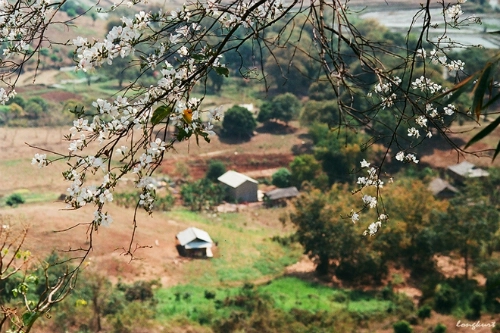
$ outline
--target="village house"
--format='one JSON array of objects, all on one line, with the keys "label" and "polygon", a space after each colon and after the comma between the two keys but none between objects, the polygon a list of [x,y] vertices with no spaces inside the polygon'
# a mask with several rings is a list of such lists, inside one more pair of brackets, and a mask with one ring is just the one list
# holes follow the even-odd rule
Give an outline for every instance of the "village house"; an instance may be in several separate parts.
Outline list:
[{"label": "village house", "polygon": [[258,201],[258,182],[251,178],[235,171],[228,171],[217,179],[226,186],[228,190],[228,195],[232,200],[237,201],[250,202],[254,202]]},{"label": "village house", "polygon": [[299,195],[299,192],[296,187],[289,187],[285,188],[277,188],[268,192],[264,193],[263,200],[266,206],[286,206],[287,200],[295,197]]},{"label": "village house", "polygon": [[177,243],[177,248],[180,255],[188,257],[210,258],[213,257],[212,246],[213,246],[213,242],[211,238],[207,232],[203,230],[194,227],[190,227],[180,232],[176,235]]},{"label": "village house", "polygon": [[441,178],[435,178],[429,183],[428,188],[433,194],[436,198],[443,199],[448,199],[453,197],[459,193],[459,190],[453,186],[447,181],[446,181]]},{"label": "village house", "polygon": [[447,170],[450,177],[459,182],[464,182],[467,178],[471,178],[488,177],[489,173],[485,170],[478,168],[473,164],[467,161],[464,161],[456,165],[448,166]]}]

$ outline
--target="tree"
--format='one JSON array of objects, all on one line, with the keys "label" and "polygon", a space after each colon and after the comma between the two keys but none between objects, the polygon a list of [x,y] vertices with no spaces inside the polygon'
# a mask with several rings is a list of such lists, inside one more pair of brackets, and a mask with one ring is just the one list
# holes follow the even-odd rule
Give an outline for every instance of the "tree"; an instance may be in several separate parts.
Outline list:
[{"label": "tree", "polygon": [[353,224],[349,221],[339,219],[341,211],[341,203],[329,207],[331,200],[319,190],[312,190],[312,191],[298,198],[294,204],[295,210],[290,216],[290,220],[297,228],[297,238],[299,242],[304,248],[305,253],[317,263],[316,271],[323,275],[329,272],[331,260],[346,261],[357,248],[358,238],[355,234]]},{"label": "tree", "polygon": [[281,188],[285,188],[290,186],[291,182],[291,175],[290,171],[286,168],[280,168],[279,170],[275,172],[272,176],[272,184],[277,187]]},{"label": "tree", "polygon": [[257,118],[258,121],[263,122],[271,120],[280,120],[288,124],[289,121],[298,117],[300,110],[301,106],[300,102],[295,95],[290,93],[286,93],[274,97],[271,103],[264,103],[262,106]]},{"label": "tree", "polygon": [[291,185],[296,186],[299,190],[304,182],[309,182],[317,186],[321,183],[316,181],[322,178],[324,179],[320,163],[315,159],[313,155],[307,154],[303,155],[296,156],[289,166],[291,172],[290,183]]},{"label": "tree", "polygon": [[253,133],[256,127],[256,122],[252,114],[249,110],[244,107],[239,106],[235,105],[226,111],[224,117],[222,125],[222,129],[221,134],[226,137],[236,137],[239,139],[250,139],[253,135]]},{"label": "tree", "polygon": [[438,213],[435,219],[437,221],[436,230],[440,237],[442,246],[440,250],[443,252],[458,250],[459,254],[463,257],[465,264],[465,279],[468,279],[470,266],[470,258],[477,255],[482,245],[492,239],[499,226],[500,215],[496,209],[490,205],[486,197],[475,197],[469,198],[468,194],[459,196],[450,201],[450,205],[445,213]]}]

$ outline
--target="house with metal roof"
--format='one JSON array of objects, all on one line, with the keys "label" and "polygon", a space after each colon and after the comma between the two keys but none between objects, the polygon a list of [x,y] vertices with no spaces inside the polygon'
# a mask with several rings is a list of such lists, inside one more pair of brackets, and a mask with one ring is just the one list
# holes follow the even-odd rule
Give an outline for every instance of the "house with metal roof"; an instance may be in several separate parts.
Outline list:
[{"label": "house with metal roof", "polygon": [[243,174],[231,170],[220,176],[218,180],[227,187],[228,195],[230,198],[236,201],[253,202],[258,201],[258,182],[255,180]]},{"label": "house with metal roof", "polygon": [[458,164],[450,166],[447,168],[449,175],[454,179],[458,181],[463,182],[465,179],[470,178],[488,177],[489,173],[485,170],[478,168],[473,164],[467,161],[464,161]]},{"label": "house with metal roof", "polygon": [[203,230],[194,227],[190,227],[180,232],[176,235],[177,243],[177,247],[179,254],[183,256],[194,257],[214,257],[211,249],[213,245],[213,241],[207,232]]},{"label": "house with metal roof", "polygon": [[436,198],[443,199],[448,199],[454,196],[459,193],[459,190],[453,186],[447,181],[442,179],[443,178],[435,178],[429,183],[428,188],[433,194]]},{"label": "house with metal roof", "polygon": [[296,187],[289,187],[285,188],[277,188],[268,192],[264,193],[263,199],[267,206],[286,205],[286,200],[293,198],[299,195],[299,192]]}]

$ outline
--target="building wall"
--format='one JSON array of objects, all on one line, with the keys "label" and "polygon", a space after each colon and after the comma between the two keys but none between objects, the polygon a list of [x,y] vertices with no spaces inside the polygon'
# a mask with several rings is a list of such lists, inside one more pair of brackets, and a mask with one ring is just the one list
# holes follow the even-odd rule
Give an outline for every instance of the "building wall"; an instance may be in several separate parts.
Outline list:
[{"label": "building wall", "polygon": [[248,181],[246,181],[238,187],[237,188],[233,188],[229,187],[229,195],[234,199],[239,201],[254,202],[258,201],[257,193],[258,189],[258,184]]}]

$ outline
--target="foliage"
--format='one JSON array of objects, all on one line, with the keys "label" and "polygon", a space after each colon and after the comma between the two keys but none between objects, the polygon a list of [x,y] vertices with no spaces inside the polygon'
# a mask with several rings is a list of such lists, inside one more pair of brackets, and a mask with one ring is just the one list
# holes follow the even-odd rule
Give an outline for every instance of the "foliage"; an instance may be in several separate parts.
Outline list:
[{"label": "foliage", "polygon": [[264,103],[261,107],[257,119],[260,122],[265,122],[271,120],[280,120],[286,123],[286,124],[293,119],[297,118],[299,114],[301,106],[300,102],[296,96],[290,93],[287,93],[275,96],[270,103]]},{"label": "foliage", "polygon": [[360,133],[356,133],[349,130],[331,130],[324,124],[320,124],[316,123],[310,127],[309,132],[315,144],[314,153],[315,158],[322,163],[323,171],[327,174],[330,184],[338,181],[343,182],[353,181],[355,177],[353,167],[357,163],[368,158],[368,154],[364,147],[364,143],[367,139]]},{"label": "foliage", "polygon": [[235,105],[229,109],[225,112],[222,127],[221,135],[227,137],[236,137],[239,139],[250,139],[253,135],[253,133],[256,127],[256,122],[251,112],[244,107],[239,106]]},{"label": "foliage", "polygon": [[443,324],[441,323],[439,323],[434,327],[433,332],[434,333],[445,333],[447,329],[447,327]]},{"label": "foliage", "polygon": [[275,172],[272,176],[272,184],[277,187],[280,188],[285,188],[290,186],[291,182],[291,172],[286,168],[280,168],[279,170]]},{"label": "foliage", "polygon": [[407,321],[403,320],[401,321],[399,321],[393,324],[394,333],[411,333],[413,332],[413,328],[411,326]]},{"label": "foliage", "polygon": [[469,306],[471,311],[467,314],[467,319],[473,320],[477,320],[481,317],[481,313],[484,301],[484,297],[482,293],[475,291],[470,297],[469,302]]},{"label": "foliage", "polygon": [[290,183],[291,185],[295,186],[299,189],[301,188],[303,183],[307,182],[311,183],[315,187],[324,189],[326,183],[326,174],[322,172],[321,164],[315,159],[313,155],[307,154],[296,156],[289,166],[291,172]]},{"label": "foliage", "polygon": [[[126,208],[130,208],[135,207],[140,199],[140,194],[135,191],[133,192],[125,192],[115,193],[114,198],[114,202],[118,205]],[[170,194],[172,193],[168,192],[164,195],[156,194],[153,210],[158,211],[170,211],[173,207],[175,202],[175,198]]]},{"label": "foliage", "polygon": [[436,289],[437,289],[434,296],[434,308],[436,312],[443,313],[450,313],[453,308],[457,303],[458,299],[457,298],[457,291],[447,284],[443,283],[438,285]]},{"label": "foliage", "polygon": [[452,199],[446,213],[437,214],[435,218],[439,226],[436,230],[442,239],[441,246],[441,251],[445,251],[458,250],[460,254],[465,260],[465,278],[468,278],[469,266],[470,260],[479,250],[482,245],[491,241],[499,226],[499,212],[489,204],[487,197],[477,197],[469,198],[469,192],[465,195],[463,194]]},{"label": "foliage", "polygon": [[419,318],[423,320],[431,317],[431,310],[432,310],[431,306],[427,305],[421,306],[418,310],[417,314]]},{"label": "foliage", "polygon": [[184,203],[184,205],[190,207],[191,210],[195,211],[210,210],[221,203],[226,195],[226,191],[223,185],[218,183],[214,183],[206,178],[191,183],[187,183],[182,186],[180,193]]},{"label": "foliage", "polygon": [[25,203],[25,199],[23,198],[21,194],[15,193],[11,195],[6,199],[6,203],[8,206],[15,207],[16,207],[21,204]]},{"label": "foliage", "polygon": [[322,274],[328,274],[332,261],[337,263],[335,272],[339,278],[355,282],[371,280],[377,282],[386,274],[385,266],[379,255],[374,252],[370,253],[368,248],[360,247],[362,240],[360,233],[350,219],[341,218],[343,211],[348,204],[347,200],[341,195],[343,188],[335,185],[327,195],[320,190],[314,189],[301,195],[294,203],[294,210],[290,215],[291,222],[296,226],[297,239],[304,248],[304,252],[317,263],[317,271]]},{"label": "foliage", "polygon": [[208,165],[208,169],[204,177],[212,181],[217,181],[218,178],[226,172],[226,168],[224,163],[222,161],[216,160],[210,160],[210,161]]}]

